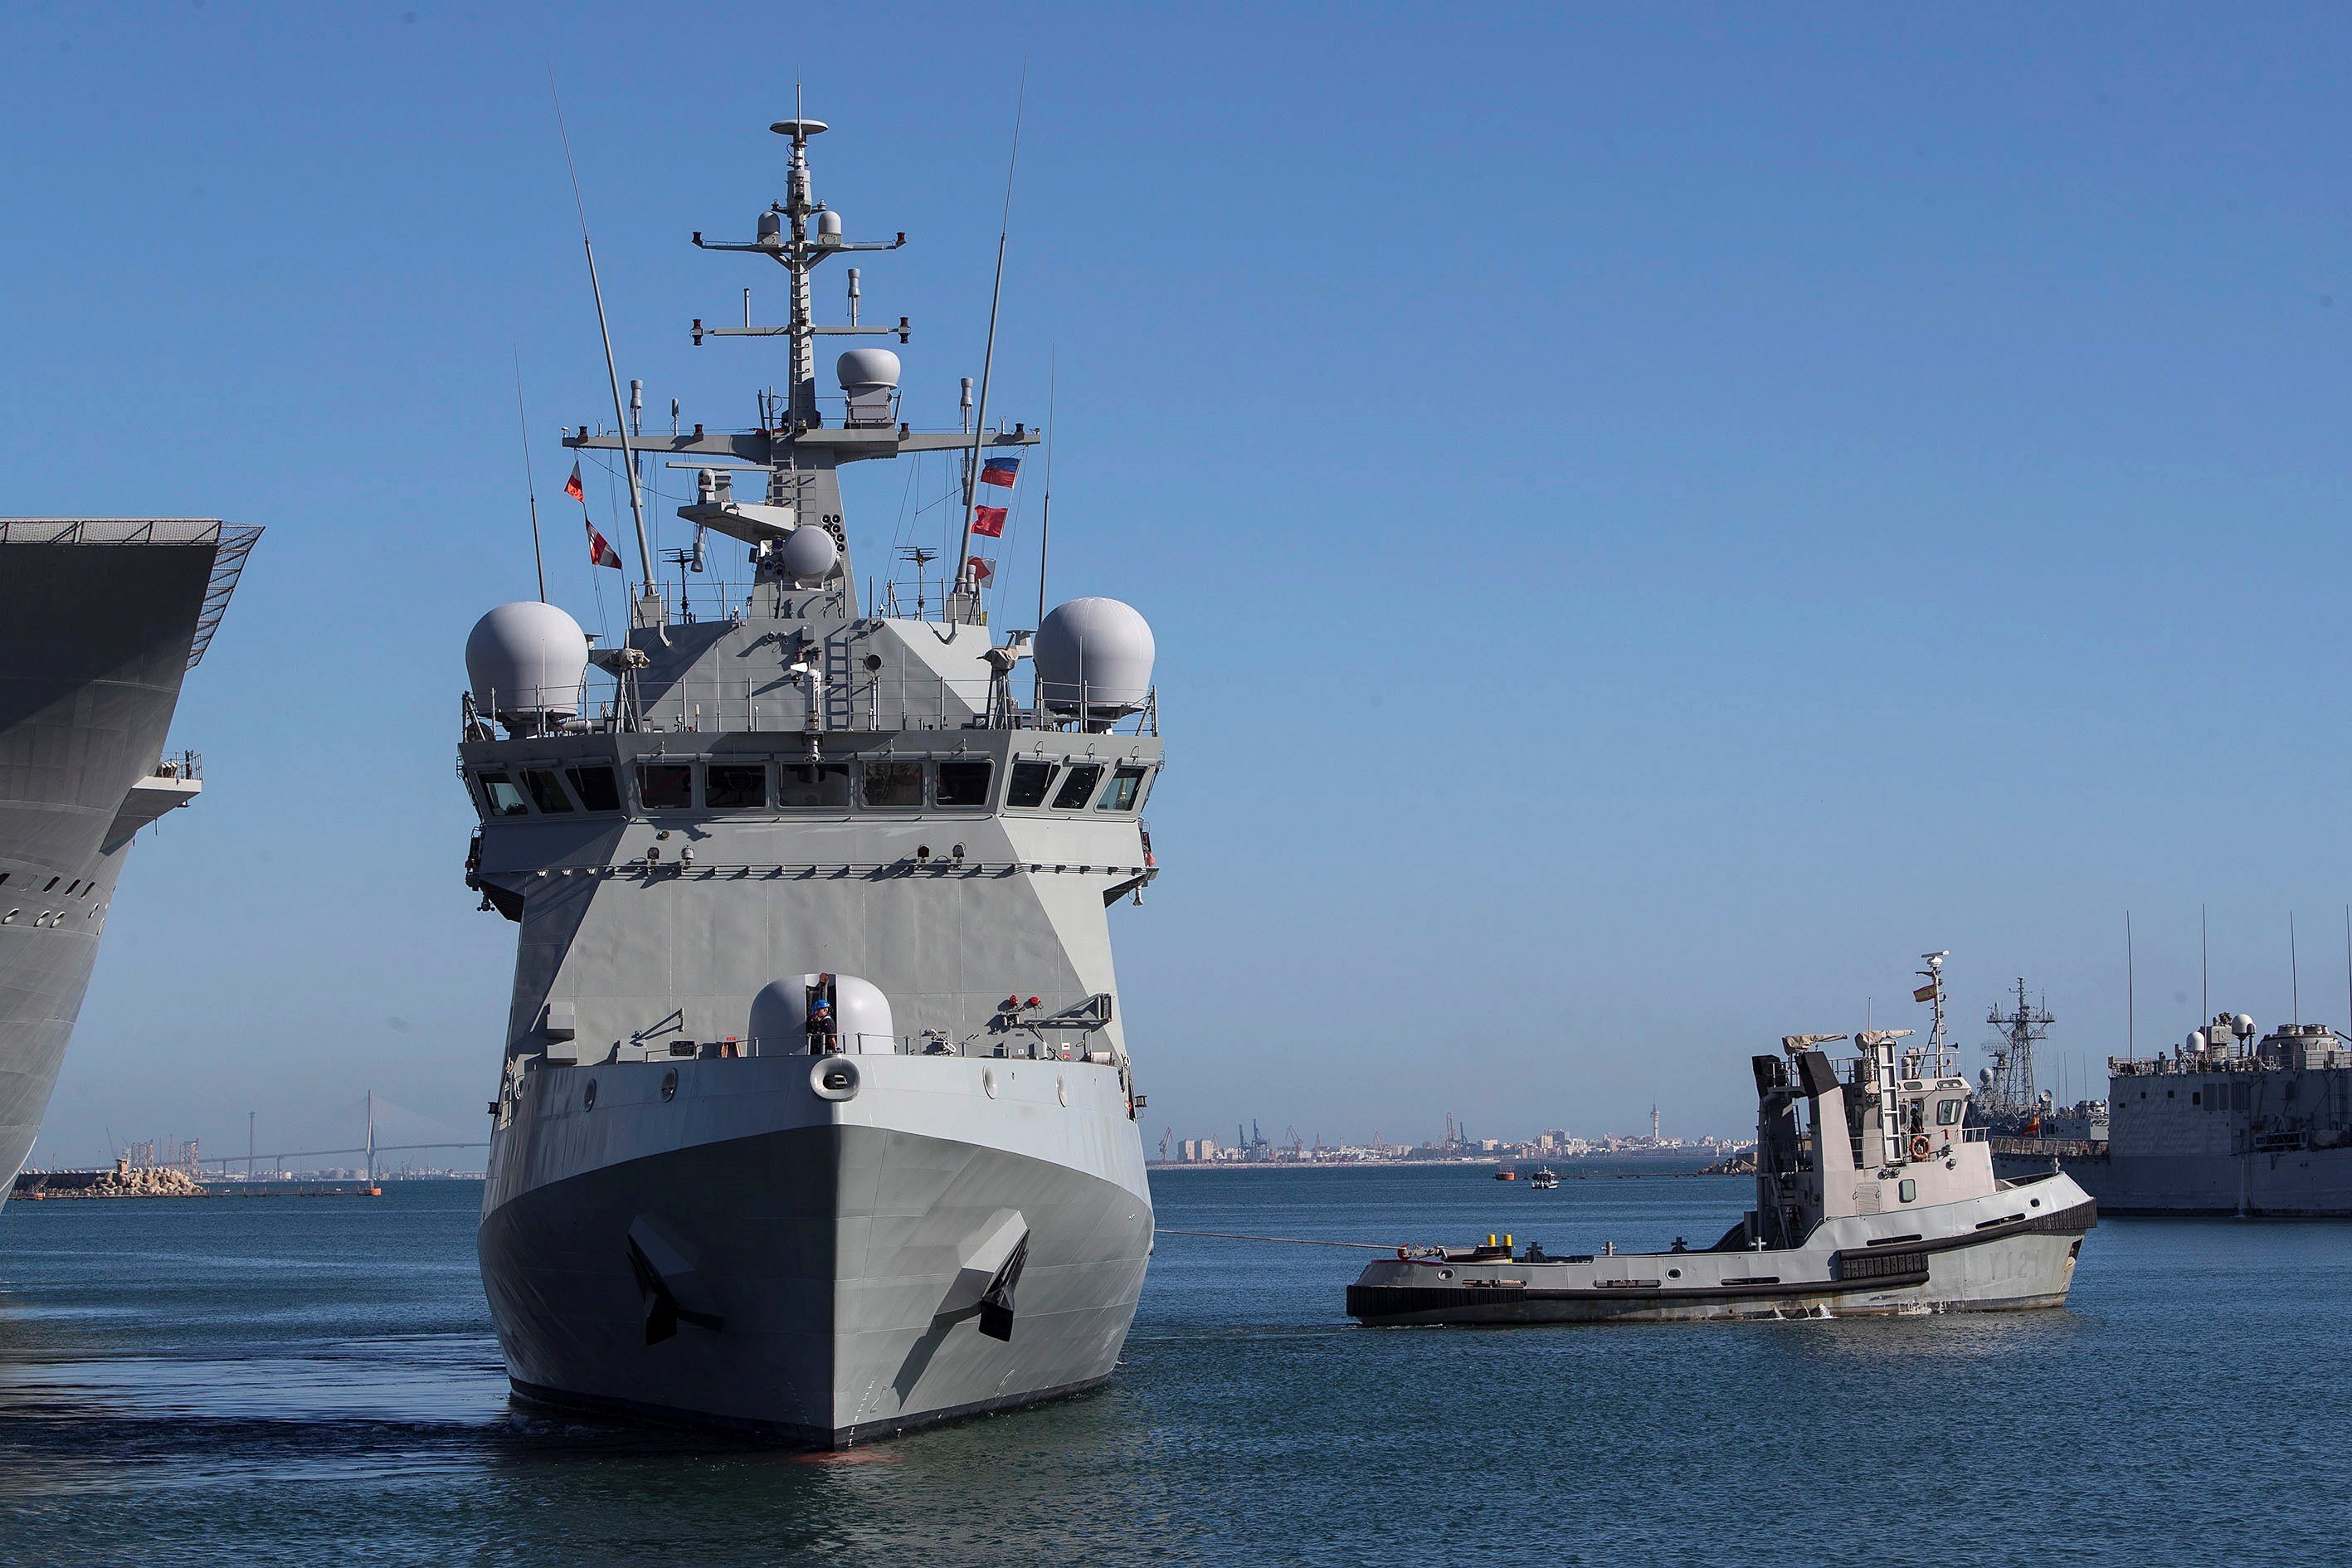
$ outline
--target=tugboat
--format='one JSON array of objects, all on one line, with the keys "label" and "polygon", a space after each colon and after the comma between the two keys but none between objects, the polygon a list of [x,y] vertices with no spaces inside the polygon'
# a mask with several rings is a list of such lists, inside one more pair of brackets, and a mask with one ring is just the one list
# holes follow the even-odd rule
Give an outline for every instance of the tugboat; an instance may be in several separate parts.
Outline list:
[{"label": "tugboat", "polygon": [[[1752,1058],[1759,1101],[1758,1205],[1708,1249],[1651,1253],[1546,1257],[1538,1245],[1517,1256],[1507,1242],[1466,1248],[1406,1248],[1369,1266],[1348,1291],[1346,1311],[1367,1325],[1525,1323],[1882,1315],[2063,1306],[2085,1234],[2096,1224],[2096,1204],[2070,1176],[2053,1170],[2015,1182],[1997,1179],[1982,1131],[1966,1121],[1971,1089],[1945,1038],[1941,953],[1927,954],[1918,999],[1934,1003],[1934,1024],[1925,1047],[1898,1047],[1912,1029],[1784,1037],[1780,1053]],[[1851,1038],[1859,1048],[1843,1074],[1822,1047]]]}]

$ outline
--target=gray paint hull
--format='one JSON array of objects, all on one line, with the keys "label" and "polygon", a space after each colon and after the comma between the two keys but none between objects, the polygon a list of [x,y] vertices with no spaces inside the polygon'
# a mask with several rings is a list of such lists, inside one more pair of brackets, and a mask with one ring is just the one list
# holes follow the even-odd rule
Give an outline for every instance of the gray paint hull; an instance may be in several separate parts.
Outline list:
[{"label": "gray paint hull", "polygon": [[[535,1096],[499,1135],[479,1242],[491,1311],[516,1392],[534,1400],[688,1424],[726,1426],[806,1446],[833,1447],[1090,1388],[1110,1374],[1131,1321],[1150,1248],[1151,1216],[1138,1135],[1124,1115],[1114,1070],[1078,1063],[986,1063],[997,1093],[978,1092],[981,1061],[894,1057],[859,1059],[865,1087],[849,1101],[827,1101],[810,1089],[811,1058],[596,1065],[533,1074]],[[1009,1341],[989,1338],[956,1286],[965,1264],[1010,1215],[1028,1237]],[[679,1313],[675,1325],[651,1323],[664,1292]],[[686,1081],[666,1100],[658,1086],[671,1070]],[[598,1106],[581,1103],[593,1078]]]},{"label": "gray paint hull", "polygon": [[[2058,1158],[2057,1165],[2095,1197],[2105,1214],[2138,1216],[2247,1215],[2275,1217],[2352,1217],[2352,1148],[2238,1154],[2168,1153]],[[2004,1177],[2050,1170],[2052,1156],[1999,1155],[1996,1165]]]},{"label": "gray paint hull", "polygon": [[30,1152],[83,1001],[129,843],[112,833],[134,787],[155,772],[174,710],[218,551],[210,540],[200,543],[0,543],[0,1202]]},{"label": "gray paint hull", "polygon": [[1347,1310],[1367,1325],[1464,1324],[1493,1325],[1909,1315],[1932,1312],[2032,1310],[2064,1304],[2084,1235],[2096,1224],[2097,1205],[2064,1176],[2047,1176],[2032,1184],[1930,1208],[1824,1221],[1800,1247],[1616,1255],[1560,1260],[1411,1257],[1371,1263],[1348,1292]]}]

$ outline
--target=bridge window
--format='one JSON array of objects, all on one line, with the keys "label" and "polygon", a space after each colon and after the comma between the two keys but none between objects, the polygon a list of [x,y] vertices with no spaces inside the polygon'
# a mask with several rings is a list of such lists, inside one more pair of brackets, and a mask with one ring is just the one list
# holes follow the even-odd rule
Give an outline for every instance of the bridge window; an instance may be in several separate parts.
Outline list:
[{"label": "bridge window", "polygon": [[489,816],[501,817],[527,815],[529,810],[521,791],[508,774],[502,772],[484,772],[478,776]]},{"label": "bridge window", "polygon": [[687,809],[692,806],[692,767],[683,763],[650,763],[639,765],[638,772],[640,803],[644,809]]},{"label": "bridge window", "polygon": [[972,761],[941,761],[937,767],[936,804],[942,807],[985,807],[990,802],[992,763],[987,760]]},{"label": "bridge window", "polygon": [[1054,799],[1053,805],[1055,810],[1080,810],[1086,806],[1105,770],[1098,764],[1080,764],[1070,768]]},{"label": "bridge window", "polygon": [[779,768],[778,805],[787,807],[846,807],[850,801],[849,767],[845,763],[785,763]]},{"label": "bridge window", "polygon": [[710,809],[761,809],[767,805],[766,769],[764,764],[713,764],[707,768],[705,777],[705,803]]},{"label": "bridge window", "polygon": [[862,764],[862,804],[870,808],[919,808],[923,803],[923,771],[920,763],[884,762]]},{"label": "bridge window", "polygon": [[1120,765],[1115,770],[1111,782],[1096,806],[1097,811],[1127,811],[1135,808],[1147,769],[1138,765]]},{"label": "bridge window", "polygon": [[618,812],[621,806],[614,771],[610,766],[582,766],[566,770],[569,781],[583,809],[592,812]]},{"label": "bridge window", "polygon": [[1054,763],[1042,761],[1021,761],[1013,764],[1007,804],[1012,807],[1034,808],[1043,805],[1056,769]]},{"label": "bridge window", "polygon": [[1957,1124],[1960,1119],[1962,1101],[1957,1099],[1948,1098],[1937,1101],[1937,1121],[1938,1125],[1947,1126]]},{"label": "bridge window", "polygon": [[539,812],[551,815],[570,813],[573,808],[552,770],[525,769],[522,773],[523,782],[533,804]]}]

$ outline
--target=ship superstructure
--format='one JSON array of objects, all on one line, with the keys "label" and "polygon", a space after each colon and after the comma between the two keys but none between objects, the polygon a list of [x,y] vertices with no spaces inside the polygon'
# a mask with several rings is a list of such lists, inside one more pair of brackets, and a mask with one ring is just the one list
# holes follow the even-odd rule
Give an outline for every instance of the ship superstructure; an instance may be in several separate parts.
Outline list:
[{"label": "ship superstructure", "polygon": [[32,1149],[88,985],[130,846],[142,827],[194,799],[202,788],[200,760],[163,752],[184,676],[202,658],[260,531],[206,519],[49,519],[0,518],[0,1202]]},{"label": "ship superstructure", "polygon": [[2167,1054],[2109,1058],[2108,1098],[2084,1135],[2002,1140],[1996,1148],[2002,1171],[2021,1174],[2057,1164],[2093,1193],[2107,1211],[2119,1214],[2352,1216],[2352,1043],[2325,1024],[2290,1023],[2260,1034],[2251,1015],[2223,1011]]},{"label": "ship superstructure", "polygon": [[975,521],[974,482],[1037,438],[1024,426],[922,433],[899,419],[897,355],[864,348],[839,356],[840,399],[818,395],[815,338],[873,330],[849,324],[815,324],[809,276],[854,244],[813,192],[806,152],[824,123],[798,118],[772,127],[790,141],[787,192],[745,244],[695,243],[775,259],[793,280],[788,326],[694,329],[696,336],[785,336],[792,379],[749,431],[572,429],[567,446],[617,454],[633,486],[640,460],[691,465],[697,497],[678,515],[743,549],[751,582],[718,616],[692,619],[656,584],[640,524],[640,576],[625,639],[593,649],[571,617],[543,603],[505,605],[484,618],[470,642],[461,771],[480,819],[468,882],[520,929],[480,1232],[483,1277],[513,1386],[524,1397],[837,1444],[1091,1387],[1110,1373],[1131,1320],[1150,1248],[1152,1215],[1106,913],[1156,875],[1140,814],[1160,765],[1149,627],[1120,602],[1081,598],[1002,638],[988,625],[982,571],[961,560],[933,617],[879,613],[860,600],[836,470],[847,463],[952,453]]}]

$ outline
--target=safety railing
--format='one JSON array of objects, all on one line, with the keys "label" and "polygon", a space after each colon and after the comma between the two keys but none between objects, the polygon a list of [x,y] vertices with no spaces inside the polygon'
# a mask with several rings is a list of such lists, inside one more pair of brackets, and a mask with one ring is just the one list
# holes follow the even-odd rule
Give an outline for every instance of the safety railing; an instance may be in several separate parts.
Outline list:
[{"label": "safety railing", "polygon": [[828,1037],[824,1045],[802,1033],[772,1037],[730,1037],[711,1040],[679,1037],[625,1042],[614,1047],[614,1060],[654,1062],[702,1059],[801,1058],[836,1054],[932,1057],[1051,1061],[1105,1066],[1115,1064],[1115,1055],[1106,1048],[1075,1042],[1053,1043],[1035,1038],[1016,1038],[1008,1033],[991,1030],[958,1041],[942,1030],[889,1037],[887,1050],[880,1036],[856,1037],[864,1046],[839,1044],[839,1037]]}]

